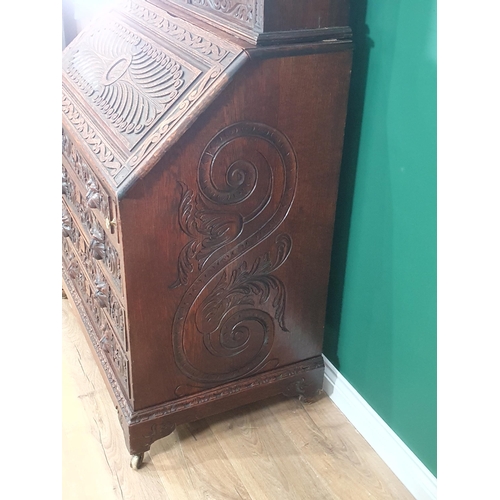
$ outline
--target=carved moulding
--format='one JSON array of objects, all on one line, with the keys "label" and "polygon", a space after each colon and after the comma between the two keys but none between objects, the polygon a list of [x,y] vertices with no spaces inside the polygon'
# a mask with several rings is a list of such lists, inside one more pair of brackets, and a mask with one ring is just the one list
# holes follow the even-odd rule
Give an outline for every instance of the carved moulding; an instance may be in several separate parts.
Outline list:
[{"label": "carved moulding", "polygon": [[[196,384],[209,384],[225,382],[250,374],[268,362],[274,339],[276,326],[285,332],[286,287],[274,273],[287,259],[292,247],[292,238],[287,234],[281,234],[270,241],[272,249],[251,260],[243,257],[248,251],[263,243],[283,222],[293,202],[297,179],[297,166],[295,152],[287,137],[272,127],[260,123],[242,122],[226,127],[212,139],[201,156],[198,168],[198,194],[181,184],[183,192],[179,206],[178,219],[181,230],[191,238],[181,251],[178,261],[178,278],[170,288],[187,287],[176,312],[172,328],[172,338],[175,360],[180,370]],[[187,345],[197,345],[195,359],[188,354]],[[190,392],[185,387],[176,393]],[[273,360],[273,366],[279,365],[279,360]]]},{"label": "carved moulding", "polygon": [[105,169],[106,173],[112,177],[116,175],[124,165],[116,158],[111,148],[100,136],[96,130],[76,107],[63,90],[62,97],[62,109],[63,113],[79,134],[84,140],[95,155],[100,163]]},{"label": "carved moulding", "polygon": [[184,397],[149,409],[136,412],[132,421],[134,423],[141,423],[146,422],[163,417],[201,405],[207,404],[215,401],[260,387],[271,385],[278,381],[284,381],[296,377],[300,377],[297,381],[285,383],[284,390],[290,396],[294,395],[294,388],[300,387],[304,385],[303,378],[309,372],[324,368],[324,364],[321,356],[298,363],[246,378],[242,380],[232,382],[216,388],[205,390],[202,394],[198,394]]}]

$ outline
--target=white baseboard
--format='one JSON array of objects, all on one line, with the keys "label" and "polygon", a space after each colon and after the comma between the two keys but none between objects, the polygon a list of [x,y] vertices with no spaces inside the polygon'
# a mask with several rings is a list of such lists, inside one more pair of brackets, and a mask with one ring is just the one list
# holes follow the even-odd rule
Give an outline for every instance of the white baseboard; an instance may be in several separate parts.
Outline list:
[{"label": "white baseboard", "polygon": [[331,363],[328,359],[324,357],[325,365],[325,374],[323,388],[335,404],[384,461],[417,500],[435,500],[437,496],[437,479],[422,463],[407,446],[378,415]]}]

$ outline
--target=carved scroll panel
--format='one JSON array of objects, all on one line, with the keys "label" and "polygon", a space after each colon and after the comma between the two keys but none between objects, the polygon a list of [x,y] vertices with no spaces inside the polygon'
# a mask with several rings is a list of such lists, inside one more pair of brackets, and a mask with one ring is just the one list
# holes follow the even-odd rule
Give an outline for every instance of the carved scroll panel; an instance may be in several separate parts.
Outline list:
[{"label": "carved scroll panel", "polygon": [[[288,139],[279,131],[261,123],[241,122],[230,126],[218,133],[206,147],[199,161],[197,186],[189,186],[180,181],[178,223],[187,240],[178,258],[177,279],[169,285],[172,290],[182,290],[183,294],[172,324],[172,338],[175,360],[180,370],[194,382],[192,386],[226,382],[255,372],[265,366],[276,367],[280,360],[269,358],[276,335],[289,334],[286,324],[286,287],[276,272],[286,261],[292,250],[292,236],[277,230],[286,217],[293,201],[297,182],[297,165],[295,153]],[[190,387],[178,387],[177,395],[189,393]]]}]

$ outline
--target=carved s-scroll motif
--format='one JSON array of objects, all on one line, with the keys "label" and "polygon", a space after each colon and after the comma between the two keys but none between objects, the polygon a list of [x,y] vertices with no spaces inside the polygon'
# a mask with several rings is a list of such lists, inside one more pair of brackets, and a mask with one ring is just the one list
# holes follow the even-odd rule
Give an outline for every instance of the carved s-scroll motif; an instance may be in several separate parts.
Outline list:
[{"label": "carved s-scroll motif", "polygon": [[[182,192],[178,215],[180,229],[191,238],[180,252],[178,263],[178,277],[170,288],[187,287],[174,317],[172,333],[175,360],[181,371],[196,383],[207,384],[225,382],[253,372],[264,365],[270,354],[277,327],[285,332],[286,287],[274,273],[287,259],[292,247],[292,238],[287,234],[280,234],[270,241],[265,240],[283,223],[293,201],[297,180],[297,166],[295,153],[288,139],[280,132],[266,125],[252,122],[242,122],[230,126],[218,133],[206,147],[200,159],[198,171],[198,193],[181,182]],[[256,258],[250,259],[244,255],[265,241],[268,249]]]}]

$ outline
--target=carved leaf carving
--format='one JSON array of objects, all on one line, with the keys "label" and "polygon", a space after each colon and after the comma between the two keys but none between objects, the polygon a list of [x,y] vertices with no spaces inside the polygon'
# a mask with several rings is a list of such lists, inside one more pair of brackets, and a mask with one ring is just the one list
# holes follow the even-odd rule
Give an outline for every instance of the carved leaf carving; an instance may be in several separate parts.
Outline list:
[{"label": "carved leaf carving", "polygon": [[64,206],[63,205],[62,212],[62,233],[63,237],[71,237],[73,232],[73,227],[71,218],[68,211],[66,210]]},{"label": "carved leaf carving", "polygon": [[272,305],[275,311],[275,317],[283,331],[289,332],[284,323],[284,318],[286,299],[286,292],[285,287],[281,280],[271,274],[286,260],[291,250],[291,239],[289,235],[283,234],[277,237],[277,242],[279,250],[276,261],[272,264],[269,252],[257,258],[249,270],[246,260],[229,275],[226,270],[211,294],[206,298],[197,314],[197,325],[201,332],[209,332],[218,328],[227,312],[233,307],[243,305],[256,306],[265,304],[274,292],[274,297]]},{"label": "carved leaf carving", "polygon": [[94,295],[100,307],[105,308],[109,307],[109,287],[107,283],[100,276],[95,280],[96,290]]},{"label": "carved leaf carving", "polygon": [[105,258],[106,254],[105,238],[104,231],[96,225],[94,225],[91,230],[91,234],[92,238],[89,247],[90,252],[93,257],[97,260],[102,260]]},{"label": "carved leaf carving", "polygon": [[169,287],[173,289],[188,283],[188,274],[194,271],[193,261],[197,260],[199,271],[203,268],[208,259],[221,247],[235,240],[241,232],[243,225],[243,218],[239,214],[210,209],[206,203],[183,183],[178,182],[182,189],[182,194],[178,214],[179,224],[183,232],[193,239],[182,248],[178,261],[178,279]]},{"label": "carved leaf carving", "polygon": [[91,177],[87,182],[87,188],[86,199],[88,207],[93,208],[91,209],[96,209],[100,208],[101,202],[102,200],[102,196],[99,191],[99,188],[95,182]]}]

